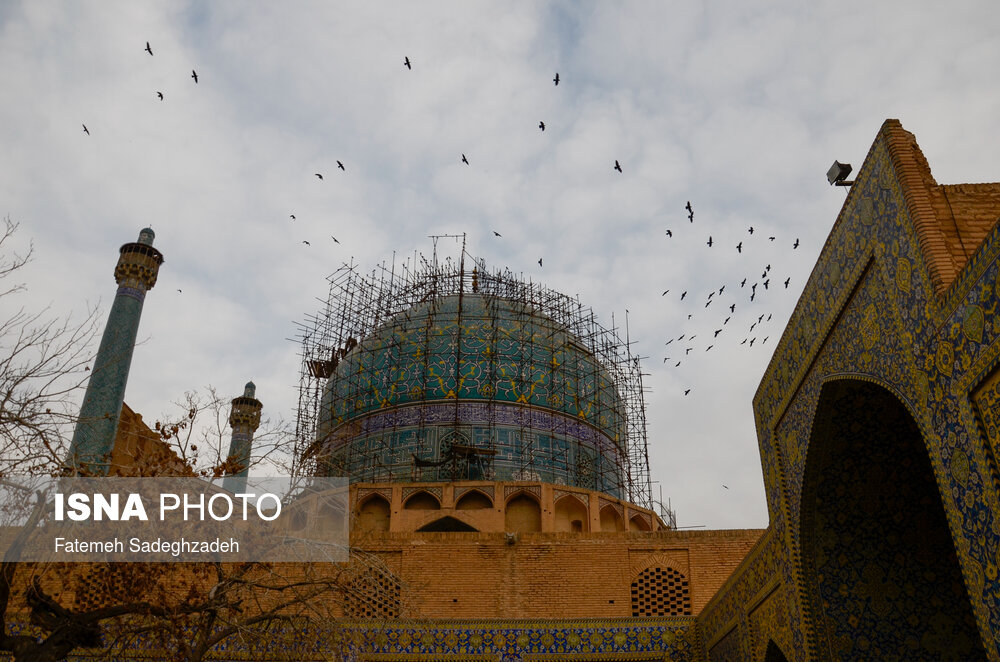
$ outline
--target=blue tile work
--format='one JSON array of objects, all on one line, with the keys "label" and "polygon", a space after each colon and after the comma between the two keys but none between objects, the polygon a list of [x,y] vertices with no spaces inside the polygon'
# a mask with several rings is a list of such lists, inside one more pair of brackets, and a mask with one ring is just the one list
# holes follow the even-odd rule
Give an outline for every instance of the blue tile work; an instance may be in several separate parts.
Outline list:
[{"label": "blue tile work", "polygon": [[[286,629],[275,627],[263,638],[233,636],[213,648],[206,660],[295,660],[394,661],[440,659],[539,662],[574,658],[629,662],[661,661],[694,662],[699,661],[694,618],[549,621],[408,621],[395,625],[385,622],[345,621],[338,627],[328,629],[310,624]],[[174,658],[164,653],[160,644],[152,638],[139,637],[133,640],[122,660],[169,660]],[[68,658],[76,661],[108,659],[79,652]],[[19,633],[23,626],[14,623],[13,633]]]},{"label": "blue tile work", "polygon": [[[851,647],[845,637],[860,638],[863,626],[834,626],[833,650],[816,651],[816,632],[824,615],[806,610],[809,589],[801,577],[803,512],[815,505],[803,497],[809,447],[822,386],[831,379],[851,378],[876,383],[900,400],[913,417],[929,458],[972,611],[989,659],[1000,660],[1000,503],[997,484],[996,439],[985,436],[996,410],[995,370],[1000,356],[1000,325],[997,321],[1000,228],[995,227],[944,295],[937,295],[914,224],[931,213],[930,205],[920,203],[920,169],[927,165],[911,137],[892,119],[885,124],[864,163],[758,389],[754,403],[774,546],[751,555],[698,619],[706,643],[736,622],[741,642],[742,660],[755,654],[753,642],[766,641],[773,631],[780,643],[783,629],[775,620],[748,618],[748,610],[761,590],[775,583],[786,598],[780,611],[790,622],[791,645],[781,644],[789,659],[840,657]],[[910,578],[894,578],[878,590],[903,602],[911,590]],[[822,611],[846,613],[851,588],[846,586],[841,605],[836,593],[824,594]],[[896,652],[873,650],[869,659],[892,659]],[[847,473],[839,490],[860,489]],[[909,633],[919,639],[927,632]]]},{"label": "blue tile work", "polygon": [[318,436],[323,441],[327,470],[360,481],[415,480],[413,456],[433,463],[447,458],[441,440],[459,435],[458,443],[488,451],[469,461],[467,466],[421,467],[419,480],[479,479],[538,480],[593,489],[621,497],[625,480],[625,409],[607,369],[559,324],[520,303],[494,296],[470,294],[437,297],[408,311],[356,343],[340,359],[323,393]]}]

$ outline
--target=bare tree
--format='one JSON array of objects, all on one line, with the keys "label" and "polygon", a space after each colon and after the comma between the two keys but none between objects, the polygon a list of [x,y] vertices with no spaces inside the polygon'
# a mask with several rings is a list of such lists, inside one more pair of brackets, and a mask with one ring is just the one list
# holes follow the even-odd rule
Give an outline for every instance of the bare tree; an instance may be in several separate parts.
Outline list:
[{"label": "bare tree", "polygon": [[0,301],[5,309],[13,307],[13,312],[0,315],[0,475],[15,473],[49,473],[57,471],[65,455],[76,419],[77,396],[87,378],[92,356],[91,347],[98,328],[98,311],[92,307],[80,321],[55,317],[49,308],[31,310],[18,302],[19,295],[26,291],[25,284],[17,282],[18,273],[33,257],[33,245],[19,253],[12,246],[18,224],[5,217],[0,234]]}]

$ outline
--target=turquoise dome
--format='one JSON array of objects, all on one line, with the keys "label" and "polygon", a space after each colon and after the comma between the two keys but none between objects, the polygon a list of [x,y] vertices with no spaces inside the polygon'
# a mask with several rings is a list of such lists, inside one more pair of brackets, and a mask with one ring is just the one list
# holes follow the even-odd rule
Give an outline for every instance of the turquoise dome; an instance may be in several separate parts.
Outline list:
[{"label": "turquoise dome", "polygon": [[[484,294],[456,294],[431,299],[400,314],[363,339],[349,339],[336,355],[336,366],[324,389],[319,425],[320,441],[335,468],[357,480],[373,480],[378,466],[405,468],[416,459],[437,463],[448,459],[449,445],[440,443],[445,436],[461,446],[479,448],[480,478],[511,479],[546,479],[554,482],[580,485],[615,493],[620,480],[625,429],[624,408],[610,373],[570,330],[522,302]],[[474,466],[453,478],[473,478]]]}]

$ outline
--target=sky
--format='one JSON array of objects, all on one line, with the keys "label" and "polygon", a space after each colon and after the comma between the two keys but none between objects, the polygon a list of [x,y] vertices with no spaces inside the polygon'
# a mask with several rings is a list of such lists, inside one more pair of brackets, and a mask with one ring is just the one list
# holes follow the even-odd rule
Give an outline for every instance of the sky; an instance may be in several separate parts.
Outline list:
[{"label": "sky", "polygon": [[397,256],[432,252],[431,235],[466,233],[468,253],[582,300],[606,327],[627,319],[633,354],[642,356],[653,494],[673,507],[680,527],[753,528],[768,522],[751,399],[846,196],[824,178],[834,159],[859,167],[884,119],[897,118],[914,133],[939,183],[1000,181],[995,142],[1000,114],[1000,5],[993,0],[806,3],[732,0],[635,2],[173,2],[5,0],[0,5],[0,215],[20,224],[17,240],[36,251],[22,276],[27,292],[0,301],[0,316],[22,305],[77,319],[97,305],[104,320],[114,297],[117,249],[151,226],[166,260],[145,304],[125,402],[150,421],[170,412],[185,392],[211,386],[234,398],[252,378],[267,415],[295,419],[299,370],[296,326],[327,297],[326,277],[351,260],[366,272]]}]

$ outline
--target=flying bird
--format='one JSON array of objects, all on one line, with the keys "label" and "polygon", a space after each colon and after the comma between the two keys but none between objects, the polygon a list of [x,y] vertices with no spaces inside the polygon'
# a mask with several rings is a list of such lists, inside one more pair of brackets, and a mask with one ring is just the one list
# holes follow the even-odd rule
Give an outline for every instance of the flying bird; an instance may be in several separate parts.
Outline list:
[{"label": "flying bird", "polygon": [[146,46],[144,50],[149,53],[150,56],[153,56],[153,52],[151,48],[150,44],[147,40],[146,45]]},{"label": "flying bird", "polygon": [[717,337],[722,331],[722,329],[718,329],[714,331],[714,336],[712,337]]},{"label": "flying bird", "polygon": [[750,226],[749,229],[749,234],[752,235],[754,231],[754,230],[753,226]]},{"label": "flying bird", "polygon": [[715,345],[710,345],[706,348],[706,352],[713,348],[714,346]]},{"label": "flying bird", "polygon": [[769,279],[765,280],[763,284],[764,284],[765,289],[768,289],[769,283]]},{"label": "flying bird", "polygon": [[687,293],[687,291],[684,291],[681,296],[680,298],[682,301],[685,297]]},{"label": "flying bird", "polygon": [[335,243],[340,244],[339,240],[337,240],[332,234],[331,237]]},{"label": "flying bird", "polygon": [[730,308],[731,313],[734,313],[736,304],[735,303],[731,305]]},{"label": "flying bird", "polygon": [[341,161],[337,160],[336,162],[338,166],[342,171],[346,171],[346,169]]},{"label": "flying bird", "polygon": [[310,242],[305,240],[303,240],[302,243],[308,246],[311,246]]},{"label": "flying bird", "polygon": [[666,232],[666,236],[671,237],[672,237],[672,231],[669,229],[667,229]]},{"label": "flying bird", "polygon": [[404,65],[408,70],[412,70],[411,64],[409,60],[408,56],[404,56]]},{"label": "flying bird", "polygon": [[158,91],[156,93],[160,101],[161,99],[161,102],[164,98],[164,96],[162,92]]},{"label": "flying bird", "polygon": [[191,76],[196,84],[198,83],[198,76],[195,70],[192,70],[192,72]]},{"label": "flying bird", "polygon": [[774,236],[770,236],[769,239],[771,241],[773,241],[777,238]]},{"label": "flying bird", "polygon": [[461,161],[467,165],[469,165],[469,163],[466,157],[463,152]]},{"label": "flying bird", "polygon": [[539,125],[540,130],[543,131],[545,130],[545,123],[542,121],[540,121],[538,127]]},{"label": "flying bird", "polygon": [[323,175],[320,173],[314,173],[317,178],[321,180],[323,180]]},{"label": "flying bird", "polygon": [[729,489],[731,489],[726,485],[724,484],[721,486],[728,490]]},{"label": "flying bird", "polygon": [[796,238],[794,243],[793,245],[793,249],[797,249],[800,243],[798,238]]},{"label": "flying bird", "polygon": [[496,237],[502,237],[502,235],[498,232],[494,230],[493,233]]},{"label": "flying bird", "polygon": [[785,289],[787,289],[789,285],[790,281],[790,277],[788,277],[784,283]]},{"label": "flying bird", "polygon": [[693,209],[691,204],[690,201],[687,201],[685,208],[689,213],[693,213]]},{"label": "flying bird", "polygon": [[558,86],[560,79],[559,73],[557,72],[553,80],[555,86]]},{"label": "flying bird", "polygon": [[620,165],[618,160],[615,160],[615,161],[614,169],[617,170],[620,174],[622,171],[622,169]]},{"label": "flying bird", "polygon": [[720,296],[722,294],[725,288],[725,285],[724,285],[720,287],[719,292]]},{"label": "flying bird", "polygon": [[742,251],[742,242],[740,242],[737,246],[738,253],[741,253]]},{"label": "flying bird", "polygon": [[295,218],[297,217],[293,214],[290,214],[290,218],[293,220],[297,219]]},{"label": "flying bird", "polygon": [[84,123],[83,126],[83,131],[88,135],[90,135],[90,133],[88,129]]},{"label": "flying bird", "polygon": [[538,264],[541,268],[543,265],[543,259],[541,258],[539,258],[538,263]]},{"label": "flying bird", "polygon": [[745,277],[741,282],[741,288],[744,287],[747,279]]},{"label": "flying bird", "polygon": [[663,292],[661,296],[665,296],[670,290],[668,289]]},{"label": "flying bird", "polygon": [[687,396],[690,392],[691,389],[687,389],[684,391],[684,395]]},{"label": "flying bird", "polygon": [[183,291],[181,289],[177,289],[177,292],[180,293]]},{"label": "flying bird", "polygon": [[710,236],[707,242],[706,242],[709,247],[712,247],[713,243],[712,237]]}]

